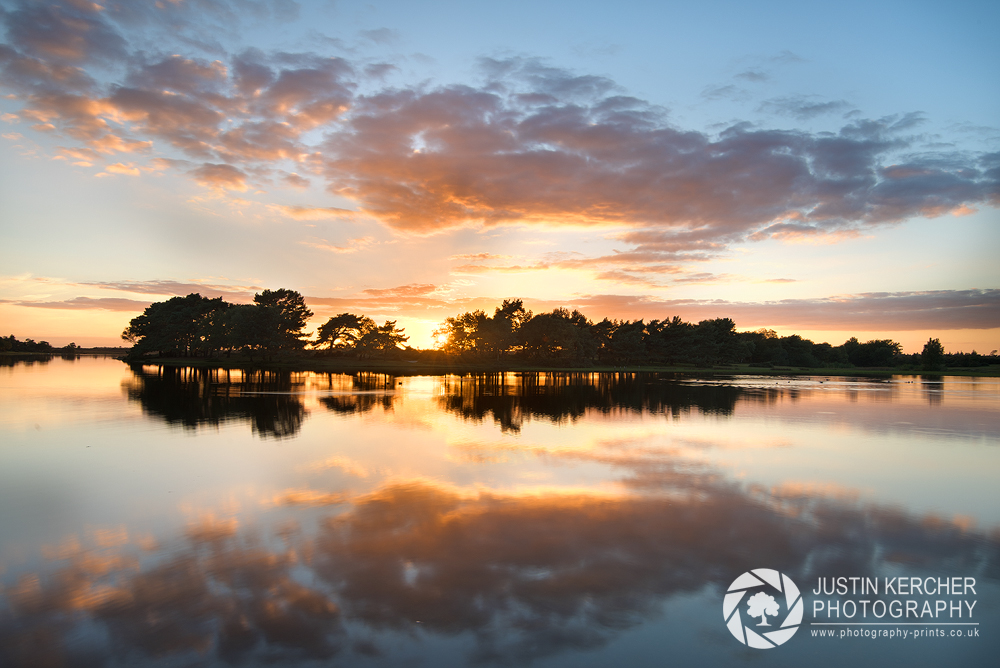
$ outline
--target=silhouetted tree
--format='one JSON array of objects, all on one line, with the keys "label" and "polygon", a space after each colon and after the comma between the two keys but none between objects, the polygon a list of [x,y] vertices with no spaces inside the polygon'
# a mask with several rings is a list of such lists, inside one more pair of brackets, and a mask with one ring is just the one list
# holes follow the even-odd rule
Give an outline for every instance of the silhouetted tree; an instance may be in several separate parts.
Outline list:
[{"label": "silhouetted tree", "polygon": [[37,342],[30,338],[27,338],[23,341],[19,341],[13,334],[5,338],[0,337],[0,351],[9,352],[44,353],[51,353],[55,350],[49,342],[45,341],[41,341]]},{"label": "silhouetted tree", "polygon": [[852,337],[842,345],[850,363],[862,367],[881,367],[890,366],[901,352],[901,344],[888,339],[882,340],[871,340],[861,344],[856,337]]},{"label": "silhouetted tree", "polygon": [[488,318],[482,310],[470,311],[446,319],[442,327],[434,332],[435,336],[446,336],[442,348],[447,353],[460,355],[467,354],[480,354],[484,352],[484,347],[482,339]]},{"label": "silhouetted tree", "polygon": [[520,299],[504,300],[501,306],[496,308],[493,317],[489,317],[482,310],[467,312],[446,320],[442,327],[434,333],[438,336],[445,335],[445,340],[442,349],[452,354],[469,355],[482,358],[486,357],[499,360],[504,355],[521,349],[520,330],[532,317],[531,311],[525,309]]},{"label": "silhouetted tree", "polygon": [[640,319],[633,322],[619,322],[611,334],[609,345],[612,357],[617,363],[624,364],[649,362],[645,343],[646,335],[644,322]]},{"label": "silhouetted tree", "polygon": [[819,359],[813,354],[814,346],[813,342],[796,335],[791,335],[780,339],[781,348],[788,354],[788,363],[793,366],[804,367],[816,367],[820,366]]},{"label": "silhouetted tree", "polygon": [[399,346],[410,338],[402,333],[406,330],[396,328],[396,321],[386,321],[384,325],[369,331],[362,336],[355,348],[361,356],[366,357],[378,356],[383,357],[399,350]]},{"label": "silhouetted tree", "polygon": [[498,359],[505,354],[516,351],[519,346],[519,334],[521,327],[533,317],[532,311],[524,309],[522,300],[517,299],[503,301],[501,306],[495,309],[495,313],[489,324],[490,328],[487,337],[487,346],[495,352]]},{"label": "silhouetted tree", "polygon": [[349,313],[343,313],[332,317],[317,330],[318,339],[314,345],[317,349],[325,345],[330,349],[353,350],[359,341],[367,334],[377,328],[375,322],[367,316],[359,316]]},{"label": "silhouetted tree", "polygon": [[647,338],[647,349],[652,358],[658,362],[666,364],[689,363],[695,359],[697,339],[694,325],[684,321],[677,315],[672,318],[663,320],[653,320],[646,326]]},{"label": "silhouetted tree", "polygon": [[304,348],[306,335],[303,331],[308,320],[314,314],[307,307],[301,294],[295,291],[286,289],[266,290],[254,296],[254,303],[259,310],[256,316],[259,322],[260,334],[257,342],[268,355],[281,350],[292,350]]},{"label": "silhouetted tree", "polygon": [[745,341],[740,340],[736,335],[734,321],[728,318],[718,318],[699,322],[694,333],[697,341],[694,358],[696,362],[709,364],[732,363],[739,362],[749,358],[752,350]]},{"label": "silhouetted tree", "polygon": [[520,328],[518,338],[523,349],[529,357],[543,360],[573,362],[591,361],[597,355],[598,343],[591,331],[592,325],[583,314],[576,310],[571,313],[566,308],[557,308],[552,312],[535,315]]},{"label": "silhouetted tree", "polygon": [[265,331],[267,324],[261,316],[261,312],[258,306],[254,304],[231,305],[223,314],[221,320],[221,346],[231,352],[244,352],[253,361],[255,353],[264,349],[261,342],[267,335]]},{"label": "silhouetted tree", "polygon": [[922,365],[925,370],[940,370],[944,365],[945,358],[944,349],[939,339],[933,338],[929,338],[928,342],[924,346],[921,355],[921,361]]},{"label": "silhouetted tree", "polygon": [[208,339],[209,325],[228,305],[220,298],[210,299],[193,292],[185,297],[174,297],[164,302],[153,303],[144,310],[143,314],[132,319],[121,335],[123,339],[134,344],[133,354],[138,355],[156,351],[162,355],[177,355],[186,356],[209,350],[210,346]]}]

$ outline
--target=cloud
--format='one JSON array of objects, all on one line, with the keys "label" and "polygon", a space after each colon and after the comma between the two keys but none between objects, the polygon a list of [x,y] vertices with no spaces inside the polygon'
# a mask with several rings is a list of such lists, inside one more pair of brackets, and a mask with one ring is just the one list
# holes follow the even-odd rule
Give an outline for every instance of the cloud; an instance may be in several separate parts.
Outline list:
[{"label": "cloud", "polygon": [[[996,569],[997,535],[882,505],[856,503],[854,491],[796,481],[773,489],[741,488],[665,452],[652,452],[641,443],[624,448],[611,443],[579,458],[613,466],[628,476],[616,492],[540,490],[526,493],[463,489],[419,479],[399,479],[352,498],[335,491],[295,489],[268,501],[285,503],[296,525],[281,532],[241,527],[233,518],[203,518],[140,560],[136,546],[74,540],[40,560],[2,591],[0,614],[0,662],[16,666],[38,657],[38,638],[45,639],[47,655],[65,664],[78,657],[104,665],[124,654],[139,663],[180,662],[193,655],[206,662],[236,664],[367,663],[371,656],[425,652],[431,643],[464,664],[530,665],[544,659],[575,660],[581,651],[605,647],[662,615],[666,605],[706,591],[721,591],[749,563],[769,564],[802,584],[808,574],[830,572],[865,573],[913,562],[934,573],[951,565],[976,565],[989,574]],[[311,507],[328,504],[343,506],[330,513]],[[295,528],[301,522],[319,527],[310,532]]]},{"label": "cloud", "polygon": [[242,171],[228,164],[221,164],[205,163],[200,167],[190,172],[195,178],[197,182],[209,188],[240,191],[246,191],[248,187],[246,180],[249,176]]},{"label": "cloud", "polygon": [[98,61],[111,62],[119,61],[127,56],[127,44],[121,35],[99,17],[99,5],[79,2],[51,3],[25,3],[6,14],[5,19],[12,45],[27,55],[46,62],[75,65]]},{"label": "cloud", "polygon": [[699,272],[678,277],[672,279],[672,283],[685,284],[700,284],[723,283],[731,282],[738,277],[728,274],[715,274],[708,272]]},{"label": "cloud", "polygon": [[541,262],[529,265],[484,265],[468,264],[456,266],[452,269],[452,273],[457,274],[503,273],[518,273],[548,269],[553,265],[550,263]]},{"label": "cloud", "polygon": [[[247,16],[270,20],[295,14],[295,2],[205,0],[198,2],[131,3],[108,2],[98,11],[79,2],[57,1],[45,6],[26,2],[1,17],[12,39],[0,47],[0,80],[19,97],[24,107],[17,115],[35,122],[35,129],[63,134],[103,153],[149,151],[157,139],[206,164],[220,164],[263,176],[280,160],[302,161],[308,154],[300,134],[333,120],[348,107],[355,83],[346,79],[353,69],[345,60],[306,54],[263,54],[252,49],[223,60],[182,55],[154,56],[164,45],[145,41],[161,30],[175,49],[194,48],[213,50],[211,28],[241,25]],[[211,187],[242,187],[234,180],[209,179]],[[107,80],[109,68],[125,72],[119,80]],[[203,172],[195,172],[195,179],[206,184]]]},{"label": "cloud", "polygon": [[140,170],[131,163],[127,164],[119,163],[115,163],[105,167],[105,172],[109,173],[136,176],[140,175]]},{"label": "cloud", "polygon": [[750,239],[756,241],[771,238],[794,244],[826,245],[839,243],[843,241],[860,237],[861,233],[857,229],[835,230],[826,230],[808,225],[801,225],[793,223],[779,223],[770,226],[751,235]]},{"label": "cloud", "polygon": [[576,308],[591,317],[609,317],[633,319],[663,319],[676,315],[690,321],[730,316],[740,328],[760,325],[833,331],[875,331],[880,330],[903,331],[923,330],[990,329],[1000,327],[1000,289],[979,290],[953,290],[886,293],[866,293],[810,299],[793,299],[770,302],[733,302],[724,300],[664,299],[646,296],[587,295],[557,303],[531,300],[529,305],[535,310],[548,309],[560,306]]},{"label": "cloud", "polygon": [[282,180],[293,187],[301,189],[307,189],[311,184],[309,180],[295,173],[290,173],[283,177]]},{"label": "cloud", "polygon": [[[641,266],[702,259],[738,241],[768,238],[838,240],[866,227],[1000,203],[1000,171],[996,155],[917,152],[919,113],[851,121],[834,133],[760,128],[741,121],[715,135],[676,127],[663,109],[629,96],[610,78],[566,71],[534,58],[481,58],[482,84],[385,88],[359,95],[361,82],[371,91],[364,64],[310,53],[244,51],[233,54],[219,46],[218,36],[250,21],[276,21],[295,15],[295,3],[226,1],[130,3],[109,0],[100,11],[84,1],[48,3],[20,2],[2,17],[9,40],[0,46],[2,81],[23,106],[15,114],[38,129],[75,140],[71,149],[105,155],[154,152],[159,165],[183,171],[207,189],[246,191],[265,182],[307,187],[307,179],[288,173],[290,167],[326,180],[327,191],[355,202],[358,210],[399,231],[424,234],[465,226],[526,225],[625,228],[661,240],[592,262],[610,272],[642,273]],[[770,99],[762,108],[797,120],[845,110],[846,103],[801,97]],[[708,97],[743,95],[731,85],[706,89]],[[766,75],[764,67],[749,67],[737,77],[752,82]],[[321,215],[322,208],[281,209],[288,215]],[[385,42],[394,36],[382,29],[368,32],[368,39]],[[783,51],[770,64],[797,62],[800,58]]]},{"label": "cloud", "polygon": [[[539,314],[557,308],[577,309],[593,321],[605,318],[636,320],[668,319],[676,315],[690,322],[723,317],[732,318],[740,329],[767,327],[847,332],[984,329],[1000,328],[1000,289],[986,289],[857,294],[763,302],[741,302],[718,299],[671,299],[650,295],[590,294],[575,295],[558,300],[545,300],[522,296],[526,307]],[[390,313],[413,318],[443,317],[478,309],[490,312],[505,299],[519,295],[451,297],[439,286],[417,284],[385,289],[367,289],[353,296],[337,297],[306,296],[306,302],[313,308],[325,308],[333,312]],[[668,271],[661,280],[610,270],[600,278],[661,289],[676,281]],[[734,280],[728,275],[703,274],[691,277],[687,282],[707,283]],[[795,279],[773,279],[769,282],[790,282]]]},{"label": "cloud", "polygon": [[80,285],[94,287],[107,290],[113,290],[138,294],[146,294],[160,296],[185,296],[192,293],[197,293],[209,298],[223,297],[227,301],[246,303],[252,300],[254,292],[261,290],[261,286],[231,286],[197,282],[182,282],[166,280],[152,280],[150,281],[122,281],[81,283]]},{"label": "cloud", "polygon": [[665,284],[647,276],[631,274],[625,271],[617,270],[610,270],[596,273],[594,279],[612,281],[616,283],[641,286],[649,288],[661,288],[666,287]]},{"label": "cloud", "polygon": [[307,489],[293,489],[284,491],[272,499],[272,504],[280,506],[310,506],[317,507],[344,504],[347,499],[346,494],[325,492]]},{"label": "cloud", "polygon": [[389,63],[375,63],[364,67],[364,74],[368,77],[375,79],[383,79],[391,73],[393,72],[400,71],[398,67]]},{"label": "cloud", "polygon": [[[609,95],[622,92],[622,88],[612,80],[605,77],[590,75],[577,75],[565,69],[552,66],[537,58],[516,57],[497,59],[487,57],[479,60],[479,67],[489,79],[488,90],[505,91],[515,91],[521,100],[526,95],[535,101],[558,100],[573,102],[599,99]],[[520,88],[527,85],[527,89]]]},{"label": "cloud", "polygon": [[843,113],[851,109],[853,105],[843,100],[837,100],[821,102],[816,100],[816,96],[798,96],[792,97],[773,98],[765,101],[759,106],[758,111],[762,112],[788,116],[801,120],[808,120],[821,115]]},{"label": "cloud", "polygon": [[465,260],[482,261],[496,259],[510,259],[511,256],[494,254],[486,252],[481,252],[482,253],[452,255],[449,259],[456,260]]},{"label": "cloud", "polygon": [[354,216],[356,212],[346,209],[334,207],[309,207],[297,205],[268,205],[268,208],[281,214],[297,220],[310,220],[337,219]]},{"label": "cloud", "polygon": [[343,246],[332,244],[324,240],[316,241],[303,241],[298,243],[305,246],[336,253],[354,253],[374,243],[374,238],[369,236],[349,240],[347,244]]},{"label": "cloud", "polygon": [[183,57],[176,55],[143,66],[130,72],[126,80],[129,85],[135,87],[145,87],[171,91],[196,97],[200,97],[209,92],[213,92],[226,83],[228,76],[227,68],[220,60],[208,61]]},{"label": "cloud", "polygon": [[764,82],[770,79],[770,75],[766,72],[758,69],[749,69],[735,75],[736,78],[756,83]]},{"label": "cloud", "polygon": [[449,259],[470,259],[477,263],[458,265],[451,270],[454,274],[516,273],[554,269],[592,270],[596,278],[654,287],[664,287],[657,277],[684,273],[684,263],[708,260],[726,250],[725,240],[711,241],[704,239],[700,230],[688,232],[670,232],[652,229],[639,229],[617,234],[614,238],[634,247],[626,250],[616,250],[607,255],[588,257],[578,253],[547,253],[542,260],[529,264],[478,264],[491,260],[512,258],[486,253],[458,255]]},{"label": "cloud", "polygon": [[783,50],[783,51],[769,59],[773,63],[781,65],[787,65],[807,62],[807,60],[791,51],[787,50]]},{"label": "cloud", "polygon": [[400,39],[399,31],[383,27],[378,29],[366,30],[361,31],[360,34],[363,38],[377,45],[390,45],[398,43]]},{"label": "cloud", "polygon": [[402,297],[423,296],[433,292],[437,289],[437,286],[430,284],[410,284],[387,289],[367,289],[362,292],[373,297]]},{"label": "cloud", "polygon": [[119,298],[100,298],[76,297],[68,300],[42,302],[25,300],[7,302],[15,305],[36,308],[71,310],[102,310],[134,312],[141,311],[150,305],[150,302]]},{"label": "cloud", "polygon": [[351,312],[370,315],[377,314],[396,314],[419,318],[438,317],[444,318],[456,312],[478,308],[492,308],[503,301],[479,298],[453,300],[439,296],[432,290],[425,290],[426,286],[402,286],[398,288],[368,290],[354,296],[340,297],[328,297],[306,296],[305,301],[316,311],[317,307],[333,312]]},{"label": "cloud", "polygon": [[[516,95],[455,86],[424,92],[400,90],[358,99],[346,126],[351,131],[332,134],[323,148],[331,192],[356,200],[361,210],[396,228],[424,233],[457,226],[517,223],[624,226],[691,234],[701,240],[727,243],[788,220],[819,230],[848,229],[868,224],[893,223],[918,215],[937,215],[964,205],[1000,198],[1000,186],[978,156],[964,156],[958,163],[946,164],[933,155],[902,155],[912,142],[905,134],[918,120],[909,116],[852,122],[836,134],[754,129],[740,124],[715,137],[668,127],[659,111],[634,99],[593,97],[588,101],[525,105]],[[883,171],[882,166],[901,158],[924,169],[921,176]],[[550,96],[560,87],[553,85],[543,91]]]},{"label": "cloud", "polygon": [[731,84],[724,85],[710,86],[703,89],[701,95],[704,99],[712,101],[723,99],[734,101],[745,101],[750,99],[750,93],[746,90]]},{"label": "cloud", "polygon": [[309,465],[309,469],[315,471],[322,471],[336,468],[342,470],[345,474],[366,479],[372,473],[365,466],[354,460],[341,455],[334,455],[316,463]]}]

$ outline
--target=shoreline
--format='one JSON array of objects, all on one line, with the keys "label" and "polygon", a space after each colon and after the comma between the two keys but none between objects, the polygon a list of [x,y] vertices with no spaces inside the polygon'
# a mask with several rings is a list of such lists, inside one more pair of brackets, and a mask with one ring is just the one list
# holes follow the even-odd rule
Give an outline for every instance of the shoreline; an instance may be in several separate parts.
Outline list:
[{"label": "shoreline", "polygon": [[689,375],[750,376],[820,376],[886,378],[897,376],[932,376],[1000,377],[1000,365],[973,369],[965,368],[930,371],[908,368],[847,368],[757,367],[746,364],[705,367],[690,365],[642,365],[573,367],[524,364],[508,364],[502,365],[464,362],[444,363],[418,361],[378,360],[279,360],[267,362],[196,358],[160,358],[144,360],[131,360],[123,358],[124,363],[178,368],[183,367],[214,369],[252,369],[256,370],[328,373],[382,373],[400,376],[431,375],[476,375],[506,373],[556,373],[573,374],[596,373],[667,373]]},{"label": "shoreline", "polygon": [[684,365],[598,365],[582,367],[518,363],[497,364],[455,361],[451,362],[431,362],[419,360],[364,360],[337,358],[325,359],[282,359],[263,362],[245,359],[195,358],[164,358],[130,359],[119,351],[104,351],[94,350],[72,353],[2,352],[0,356],[35,360],[74,357],[113,357],[129,365],[135,364],[176,368],[185,367],[211,369],[251,369],[255,370],[326,373],[382,373],[400,376],[431,375],[476,375],[506,373],[558,373],[571,374],[594,373],[665,373],[686,375],[753,376],[811,376],[888,378],[896,376],[942,377],[946,376],[1000,378],[1000,365],[972,368],[956,368],[933,371],[910,367],[884,368],[817,368],[784,366],[760,367],[747,364],[708,366]]}]

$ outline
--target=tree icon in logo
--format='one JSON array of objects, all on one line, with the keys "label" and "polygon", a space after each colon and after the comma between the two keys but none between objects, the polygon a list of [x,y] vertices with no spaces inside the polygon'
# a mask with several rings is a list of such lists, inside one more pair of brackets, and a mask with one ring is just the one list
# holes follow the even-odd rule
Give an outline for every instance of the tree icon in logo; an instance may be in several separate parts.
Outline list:
[{"label": "tree icon in logo", "polygon": [[748,614],[752,617],[761,617],[761,621],[757,626],[770,626],[766,620],[766,615],[777,616],[780,608],[774,597],[763,592],[758,592],[748,600]]},{"label": "tree icon in logo", "polygon": [[[798,588],[788,576],[773,569],[760,568],[743,573],[729,586],[723,601],[723,614],[727,627],[735,638],[748,647],[759,649],[769,649],[785,643],[796,633],[802,621],[804,606],[802,597]],[[777,617],[782,614],[782,607],[785,612],[780,622],[776,618],[774,626],[768,622],[768,616]],[[754,625],[749,619],[759,618],[760,622]],[[755,627],[767,627],[757,632]],[[745,600],[746,608],[741,605]]]}]

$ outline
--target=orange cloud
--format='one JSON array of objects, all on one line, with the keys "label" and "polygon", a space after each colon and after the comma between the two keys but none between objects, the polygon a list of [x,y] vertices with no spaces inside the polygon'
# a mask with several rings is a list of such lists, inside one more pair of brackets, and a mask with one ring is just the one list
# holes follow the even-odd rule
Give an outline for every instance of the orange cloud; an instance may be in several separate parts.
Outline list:
[{"label": "orange cloud", "polygon": [[114,163],[104,168],[106,172],[111,173],[135,176],[140,176],[140,170],[131,163],[127,164],[119,163]]},{"label": "orange cloud", "polygon": [[[976,205],[1000,202],[994,155],[951,156],[925,152],[901,158],[920,115],[851,121],[836,133],[759,129],[739,122],[715,135],[673,127],[659,107],[621,94],[615,82],[602,77],[573,74],[529,58],[483,59],[479,65],[488,82],[480,86],[404,87],[358,95],[359,84],[385,71],[311,53],[263,53],[252,49],[218,61],[179,54],[155,59],[128,38],[135,25],[166,23],[195,43],[208,43],[197,19],[237,16],[227,2],[169,3],[131,9],[129,14],[85,9],[85,0],[57,3],[19,6],[3,16],[11,42],[3,56],[4,80],[24,106],[14,116],[33,122],[37,130],[62,134],[99,153],[147,152],[162,142],[202,165],[192,170],[180,162],[170,163],[209,188],[243,191],[277,177],[293,187],[308,187],[307,179],[284,171],[289,161],[326,178],[328,191],[355,201],[359,210],[396,229],[426,234],[460,226],[520,225],[629,227],[622,240],[637,248],[591,261],[604,278],[654,286],[650,266],[706,259],[736,241],[766,238],[831,243],[862,234],[866,226],[972,210]],[[844,103],[795,99],[771,100],[773,109],[800,119],[839,109]],[[303,207],[282,212],[294,217],[326,216],[322,208]],[[276,5],[255,4],[240,11],[280,15]],[[103,84],[110,63],[126,73],[120,79]],[[469,257],[466,272],[493,257]]]},{"label": "orange cloud", "polygon": [[346,209],[334,207],[309,207],[294,205],[268,205],[268,208],[281,214],[297,220],[310,220],[337,219],[356,215],[356,212]]},{"label": "orange cloud", "polygon": [[664,299],[649,296],[587,295],[556,302],[530,300],[526,303],[536,310],[546,310],[560,306],[579,309],[589,316],[634,319],[663,318],[676,315],[691,321],[721,317],[732,317],[740,326],[761,325],[808,329],[844,331],[887,331],[975,329],[990,329],[1000,327],[1000,289],[981,290],[954,290],[888,293],[866,293],[811,299],[793,299],[770,302],[733,302],[724,300]]},{"label": "orange cloud", "polygon": [[324,506],[342,504],[348,499],[344,494],[336,493],[329,493],[306,489],[293,489],[281,493],[275,496],[270,502],[275,505],[308,506]]},{"label": "orange cloud", "polygon": [[218,190],[246,191],[248,187],[246,181],[248,177],[246,173],[228,164],[206,163],[190,172],[198,183],[206,187]]},{"label": "orange cloud", "polygon": [[321,250],[337,253],[354,253],[372,244],[375,240],[371,237],[363,237],[350,240],[345,246],[339,246],[323,241],[312,242],[308,241],[299,242],[300,244]]},{"label": "orange cloud", "polygon": [[103,298],[75,297],[75,298],[59,301],[45,301],[47,302],[24,300],[15,301],[5,300],[0,300],[0,302],[10,303],[22,306],[37,308],[73,310],[86,310],[97,309],[115,311],[141,311],[148,306],[151,302],[117,298]]}]

